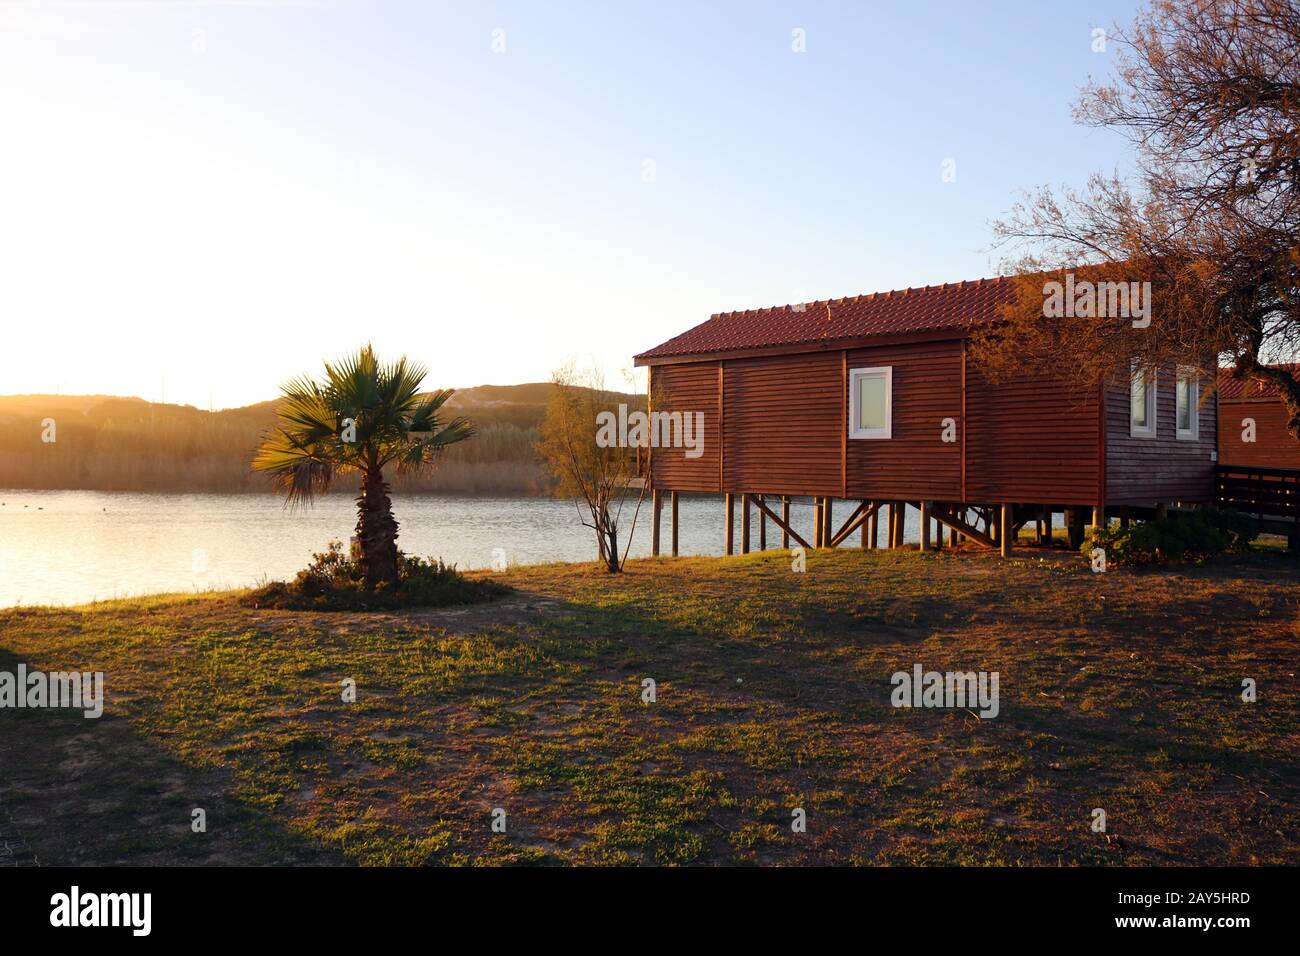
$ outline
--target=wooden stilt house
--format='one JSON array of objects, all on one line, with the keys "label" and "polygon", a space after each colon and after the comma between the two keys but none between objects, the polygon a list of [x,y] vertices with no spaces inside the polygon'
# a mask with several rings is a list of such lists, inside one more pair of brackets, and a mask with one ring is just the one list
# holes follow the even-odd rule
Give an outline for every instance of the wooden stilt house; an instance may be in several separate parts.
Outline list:
[{"label": "wooden stilt house", "polygon": [[[748,550],[750,506],[780,529],[784,540],[810,547],[839,545],[861,530],[863,546],[876,546],[882,522],[886,544],[901,546],[903,516],[909,507],[921,511],[921,547],[963,538],[1007,552],[1023,524],[1035,521],[1040,536],[1050,536],[1052,515],[1062,512],[1074,541],[1080,541],[1085,522],[1215,499],[1216,397],[1200,402],[1201,383],[1193,370],[1170,367],[1086,395],[1049,370],[993,385],[968,362],[968,338],[975,327],[999,320],[998,306],[1013,294],[1011,279],[986,279],[718,315],[634,358],[648,368],[652,412],[702,413],[702,448],[652,448],[648,474],[654,490],[654,551],[659,551],[659,517],[666,498],[672,502],[673,549],[676,554],[677,498],[680,493],[707,492],[725,495],[727,552],[735,550],[732,517],[738,495],[743,506],[741,550]],[[813,498],[816,516],[811,529],[791,526],[788,503],[795,495]]]}]

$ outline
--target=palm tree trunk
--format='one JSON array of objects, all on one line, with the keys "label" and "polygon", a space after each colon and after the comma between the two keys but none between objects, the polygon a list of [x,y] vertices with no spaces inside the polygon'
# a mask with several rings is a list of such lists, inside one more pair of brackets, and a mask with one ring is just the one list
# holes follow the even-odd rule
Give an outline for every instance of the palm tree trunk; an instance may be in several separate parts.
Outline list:
[{"label": "palm tree trunk", "polygon": [[398,524],[393,516],[388,484],[383,480],[382,468],[367,468],[362,472],[361,493],[357,500],[358,520],[356,529],[361,549],[361,562],[365,588],[372,590],[381,583],[394,585],[398,583],[398,552],[396,544]]}]

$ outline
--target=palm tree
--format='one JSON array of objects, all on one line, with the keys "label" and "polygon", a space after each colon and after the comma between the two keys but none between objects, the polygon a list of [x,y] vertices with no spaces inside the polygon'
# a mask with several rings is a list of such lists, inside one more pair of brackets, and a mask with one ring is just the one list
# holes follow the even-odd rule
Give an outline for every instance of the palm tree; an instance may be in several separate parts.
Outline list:
[{"label": "palm tree", "polygon": [[384,468],[394,461],[399,471],[416,471],[432,466],[442,448],[474,435],[474,427],[461,417],[444,424],[439,412],[454,390],[445,389],[422,395],[419,389],[428,371],[423,365],[409,363],[404,356],[393,364],[381,365],[370,345],[335,364],[325,363],[326,376],[319,382],[303,375],[282,386],[284,401],[277,410],[279,423],[265,438],[252,463],[254,469],[271,473],[274,486],[287,496],[287,505],[310,504],[316,494],[327,492],[336,474],[360,474],[356,531],[365,586],[369,590],[382,583],[398,583],[397,522],[393,515]]}]

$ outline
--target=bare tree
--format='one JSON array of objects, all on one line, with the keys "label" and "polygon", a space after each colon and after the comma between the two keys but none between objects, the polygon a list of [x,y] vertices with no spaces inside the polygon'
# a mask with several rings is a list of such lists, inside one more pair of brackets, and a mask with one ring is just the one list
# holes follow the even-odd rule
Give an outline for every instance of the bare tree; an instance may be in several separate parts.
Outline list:
[{"label": "bare tree", "polygon": [[[1014,300],[1002,309],[1008,324],[983,331],[975,345],[975,359],[995,378],[1034,362],[1064,370],[1082,384],[1126,376],[1131,359],[1153,367],[1198,358],[1208,379],[1216,382],[1218,362],[1229,361],[1239,375],[1277,389],[1289,412],[1291,433],[1300,441],[1300,383],[1268,363],[1295,357],[1300,342],[1300,5],[1294,0],[1155,0],[1127,31],[1116,31],[1117,67],[1110,82],[1086,85],[1074,114],[1080,123],[1118,130],[1134,143],[1140,171],[1136,183],[1097,174],[1082,191],[1041,189],[1025,196],[995,228],[1005,272],[1017,274]],[[1142,328],[1123,318],[1044,321],[1044,279],[1091,267],[1093,280],[1151,281],[1154,294],[1150,325]]]},{"label": "bare tree", "polygon": [[[541,438],[536,448],[546,467],[556,480],[555,494],[572,498],[579,512],[581,522],[595,532],[599,559],[609,573],[622,571],[647,483],[638,479],[638,451],[623,441],[611,443],[597,441],[597,424],[602,413],[617,413],[617,406],[628,397],[606,389],[602,375],[594,369],[581,369],[572,363],[553,373],[554,390],[541,426]],[[626,544],[620,554],[620,530],[625,510],[632,510]],[[635,508],[626,507],[635,495]]]}]

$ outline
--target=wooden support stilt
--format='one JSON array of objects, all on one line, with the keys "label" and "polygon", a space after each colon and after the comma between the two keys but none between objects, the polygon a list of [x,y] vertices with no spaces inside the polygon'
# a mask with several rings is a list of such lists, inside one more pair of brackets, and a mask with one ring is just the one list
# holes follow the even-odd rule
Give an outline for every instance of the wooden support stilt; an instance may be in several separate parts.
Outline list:
[{"label": "wooden support stilt", "polygon": [[[869,527],[869,520],[861,524],[861,549],[868,549]],[[866,501],[861,502],[862,507],[874,507],[874,505]]]},{"label": "wooden support stilt", "polygon": [[886,534],[886,548],[891,549],[896,548],[896,529],[897,525],[896,514],[896,503],[890,502],[888,506]]},{"label": "wooden support stilt", "polygon": [[789,532],[790,518],[790,496],[784,495],[782,498],[782,520],[783,524],[782,533],[782,549],[788,549],[790,545],[790,536]]},{"label": "wooden support stilt", "polygon": [[931,548],[931,525],[930,502],[922,500],[919,504],[919,520],[920,524],[919,533],[919,550],[928,552]]},{"label": "wooden support stilt", "polygon": [[1013,534],[1011,529],[1012,521],[1012,506],[1004,503],[999,507],[999,546],[1001,556],[1006,557],[1012,553],[1013,545]]},{"label": "wooden support stilt", "polygon": [[1049,505],[1045,509],[1042,522],[1043,528],[1043,544],[1048,545],[1052,544],[1053,534],[1053,525],[1054,515]]},{"label": "wooden support stilt", "polygon": [[871,549],[878,549],[878,527],[879,511],[881,506],[877,503],[874,506],[866,527],[867,541],[867,547]]},{"label": "wooden support stilt", "polygon": [[658,489],[652,489],[652,513],[653,517],[651,550],[652,556],[660,556],[660,549],[662,507],[663,503],[661,493]]},{"label": "wooden support stilt", "polygon": [[1167,503],[1162,502],[1157,504],[1155,514],[1156,520],[1160,520],[1162,521],[1166,519],[1168,514],[1168,507]]},{"label": "wooden support stilt", "polygon": [[670,510],[671,516],[670,520],[671,528],[670,536],[671,538],[671,550],[672,556],[677,557],[679,553],[678,545],[679,541],[679,493],[674,490],[671,494]]},{"label": "wooden support stilt", "polygon": [[741,539],[741,544],[742,554],[748,554],[750,551],[751,537],[751,495],[743,493],[742,498]]},{"label": "wooden support stilt", "polygon": [[1104,505],[1095,505],[1093,509],[1092,522],[1092,527],[1096,530],[1100,530],[1105,528],[1107,524]]},{"label": "wooden support stilt", "polygon": [[822,548],[823,520],[823,499],[819,496],[814,498],[814,531],[813,536],[814,548]]},{"label": "wooden support stilt", "polygon": [[1068,508],[1066,512],[1068,543],[1071,549],[1076,550],[1083,544],[1084,530],[1082,508]]},{"label": "wooden support stilt", "polygon": [[726,554],[729,556],[734,554],[735,495],[727,492],[726,497]]},{"label": "wooden support stilt", "polygon": [[[767,548],[767,518],[766,513],[760,510],[759,513],[759,550],[764,552]],[[762,496],[759,496],[757,500],[762,500]]]},{"label": "wooden support stilt", "polygon": [[1122,506],[1120,509],[1120,525],[1121,529],[1126,529],[1129,527],[1130,519],[1129,506]]},{"label": "wooden support stilt", "polygon": [[833,516],[833,499],[829,496],[824,499],[823,515],[822,544],[823,547],[834,547],[833,538],[834,533]]}]

